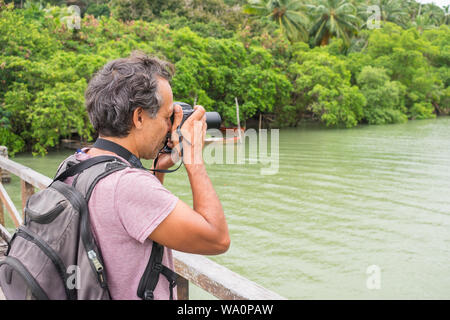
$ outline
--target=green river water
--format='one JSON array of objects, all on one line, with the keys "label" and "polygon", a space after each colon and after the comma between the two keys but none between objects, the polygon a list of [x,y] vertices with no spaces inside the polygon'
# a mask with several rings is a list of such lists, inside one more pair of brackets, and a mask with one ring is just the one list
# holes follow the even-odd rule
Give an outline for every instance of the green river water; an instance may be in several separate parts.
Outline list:
[{"label": "green river water", "polygon": [[[450,117],[433,120],[411,121],[405,124],[378,126],[361,126],[351,129],[327,129],[316,126],[279,130],[279,169],[275,175],[261,175],[262,164],[207,164],[208,172],[224,207],[229,225],[232,243],[228,253],[210,258],[245,277],[290,299],[449,299],[450,293]],[[48,176],[52,177],[60,161],[74,151],[59,151],[42,158],[33,158],[30,154],[15,155],[14,160]],[[182,200],[192,205],[192,195],[184,168],[166,177],[165,186]],[[5,187],[20,209],[20,182],[15,176],[12,182]],[[191,299],[212,298],[208,294],[191,285]],[[375,265],[375,271],[368,267]]]}]

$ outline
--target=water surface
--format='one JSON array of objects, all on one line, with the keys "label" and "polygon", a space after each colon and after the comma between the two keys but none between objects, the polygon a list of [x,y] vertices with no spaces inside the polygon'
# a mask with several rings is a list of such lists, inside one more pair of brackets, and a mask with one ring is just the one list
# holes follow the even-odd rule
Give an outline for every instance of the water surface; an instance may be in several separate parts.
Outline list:
[{"label": "water surface", "polygon": [[[210,258],[247,278],[291,299],[450,299],[450,117],[433,120],[413,121],[404,124],[377,126],[362,126],[352,129],[326,129],[314,126],[280,131],[279,170],[276,175],[260,175],[260,169],[265,166],[258,164],[232,165],[208,164],[207,169],[226,212],[232,243],[228,253]],[[34,158],[29,155],[17,155],[14,160],[52,177],[59,162],[73,151],[51,152],[46,158]],[[175,173],[166,176],[165,186],[183,200],[192,204],[192,196],[184,167]],[[368,289],[366,269],[375,264],[380,270],[380,289]],[[20,184],[16,177],[6,188],[20,208]],[[190,298],[208,298],[209,296],[193,287]]]}]

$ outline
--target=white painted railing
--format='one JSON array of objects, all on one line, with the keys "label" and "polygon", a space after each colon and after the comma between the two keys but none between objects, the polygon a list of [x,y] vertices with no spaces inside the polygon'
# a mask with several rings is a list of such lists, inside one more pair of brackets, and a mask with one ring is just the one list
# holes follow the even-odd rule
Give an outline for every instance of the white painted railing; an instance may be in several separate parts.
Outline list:
[{"label": "white painted railing", "polygon": [[[235,273],[223,266],[218,264],[203,256],[173,251],[175,270],[181,277],[177,285],[178,299],[183,300],[189,299],[189,281],[220,299],[243,300],[255,300],[259,299],[268,300],[281,300],[285,298]],[[53,180],[29,168],[4,157],[0,157],[0,177],[1,175],[1,170],[5,170],[19,177],[21,181],[22,211],[25,206],[27,198],[34,193],[35,188],[42,189],[47,187]],[[3,205],[4,205],[17,228],[22,222],[23,218],[23,213],[19,213],[0,181],[0,236],[8,240],[11,236],[4,226],[5,225]],[[0,299],[3,297],[0,289]]]}]

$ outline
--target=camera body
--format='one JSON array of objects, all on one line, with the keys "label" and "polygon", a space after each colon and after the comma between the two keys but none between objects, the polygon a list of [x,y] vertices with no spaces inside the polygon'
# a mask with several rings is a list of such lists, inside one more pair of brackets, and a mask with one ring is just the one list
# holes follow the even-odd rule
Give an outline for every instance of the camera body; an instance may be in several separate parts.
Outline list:
[{"label": "camera body", "polygon": [[[182,122],[181,120],[180,127],[184,124],[184,123],[186,119],[190,116],[191,116],[194,111],[193,107],[190,105],[186,103],[182,102],[174,102],[173,105],[180,105],[182,109],[183,115]],[[172,124],[174,120],[174,114],[172,114],[171,119]]]},{"label": "camera body", "polygon": [[[206,120],[207,128],[210,129],[212,128],[219,129],[222,121],[220,114],[216,112],[206,112]],[[180,122],[180,127],[184,124],[185,120],[189,118],[194,112],[194,110],[192,106],[186,103],[182,102],[174,102],[173,105],[180,105],[182,109],[183,115],[181,123]],[[162,150],[163,153],[170,153],[172,149],[167,146],[168,139],[170,138],[171,134],[172,133],[168,133],[165,144],[164,148]],[[171,117],[171,123],[173,123],[174,119],[174,113]]]},{"label": "camera body", "polygon": [[[222,121],[220,114],[216,112],[206,112],[206,118],[207,128],[210,129],[212,128],[219,129]],[[180,105],[182,109],[183,113],[183,117],[180,126],[181,127],[186,119],[190,117],[194,111],[193,107],[190,105],[186,103],[182,102],[174,102],[173,105]],[[174,120],[174,115],[172,115],[171,120],[172,124]]]}]

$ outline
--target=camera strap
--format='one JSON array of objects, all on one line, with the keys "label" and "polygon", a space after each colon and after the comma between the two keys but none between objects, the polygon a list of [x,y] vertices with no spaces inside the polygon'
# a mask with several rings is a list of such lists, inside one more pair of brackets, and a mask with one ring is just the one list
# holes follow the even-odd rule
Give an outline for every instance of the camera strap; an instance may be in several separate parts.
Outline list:
[{"label": "camera strap", "polygon": [[[183,150],[181,142],[182,138],[181,130],[177,127],[177,132],[179,136],[179,141],[181,150],[181,154],[180,156],[181,160],[180,164],[177,168],[172,170],[164,169],[146,169],[143,165],[139,158],[138,159],[135,155],[125,148],[118,144],[109,140],[98,138],[93,145],[93,147],[109,151],[114,153],[118,155],[128,161],[133,167],[147,170],[152,171],[154,175],[156,173],[154,172],[169,173],[176,171],[180,168],[183,163]],[[162,152],[161,153],[162,149],[158,152],[158,156],[154,160],[153,167],[155,168],[158,161],[159,156]]]},{"label": "camera strap", "polygon": [[135,155],[125,148],[118,144],[106,139],[98,138],[94,144],[93,147],[109,151],[114,153],[118,155],[128,161],[133,167],[138,168],[145,169],[141,162]]},{"label": "camera strap", "polygon": [[[182,141],[183,137],[180,128],[180,126],[179,125],[176,131],[179,137],[180,155],[180,164],[177,168],[172,170],[164,169],[149,169],[149,170],[156,172],[169,173],[177,171],[181,166],[183,163],[183,148]],[[164,151],[166,150],[165,146],[159,151],[158,155],[154,160],[153,167],[155,168],[158,161],[159,155],[162,154],[167,153],[171,153],[172,151],[171,149],[170,152]]]}]

